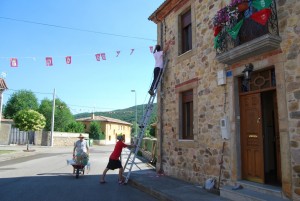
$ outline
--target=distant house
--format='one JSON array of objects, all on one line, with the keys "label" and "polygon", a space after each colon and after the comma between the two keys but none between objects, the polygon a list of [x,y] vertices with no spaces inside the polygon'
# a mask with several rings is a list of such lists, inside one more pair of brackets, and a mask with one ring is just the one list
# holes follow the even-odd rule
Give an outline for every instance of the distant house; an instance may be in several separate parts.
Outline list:
[{"label": "distant house", "polygon": [[91,122],[99,122],[101,129],[101,130],[105,135],[105,139],[100,142],[102,144],[115,144],[117,140],[117,138],[116,138],[118,134],[122,134],[125,135],[125,143],[130,143],[131,129],[132,124],[121,120],[103,116],[95,116],[93,113],[90,117],[76,119],[77,122],[82,122],[85,126],[85,132],[89,133],[90,127]]}]

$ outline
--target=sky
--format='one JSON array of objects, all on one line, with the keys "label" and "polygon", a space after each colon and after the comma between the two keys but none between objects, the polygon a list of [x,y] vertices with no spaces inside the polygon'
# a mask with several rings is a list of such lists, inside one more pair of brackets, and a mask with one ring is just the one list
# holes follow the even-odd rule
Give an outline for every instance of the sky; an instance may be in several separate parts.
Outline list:
[{"label": "sky", "polygon": [[[157,37],[157,25],[147,19],[165,0],[115,0],[110,1],[98,0],[53,0],[49,1],[33,0],[0,0],[0,76],[5,79],[8,89],[3,94],[3,105],[8,101],[12,94],[20,90],[30,90],[35,94],[39,102],[45,98],[52,100],[54,91],[57,98],[66,103],[73,114],[96,111],[109,111],[131,107],[135,105],[147,104],[149,96],[148,91],[153,78],[154,58],[150,51],[150,46],[155,46]],[[99,53],[105,53],[106,60],[97,61],[95,55]],[[10,58],[17,58],[18,67],[11,67]],[[53,66],[46,66],[46,57],[52,57]],[[66,56],[71,56],[71,64],[66,63]]]}]

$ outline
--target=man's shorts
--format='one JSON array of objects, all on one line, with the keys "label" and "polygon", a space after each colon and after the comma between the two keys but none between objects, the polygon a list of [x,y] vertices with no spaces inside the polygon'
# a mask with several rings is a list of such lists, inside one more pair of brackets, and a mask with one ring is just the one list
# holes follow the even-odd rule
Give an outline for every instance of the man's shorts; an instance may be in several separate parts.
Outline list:
[{"label": "man's shorts", "polygon": [[109,162],[107,166],[108,169],[112,170],[120,168],[123,168],[120,160],[115,160],[109,159]]}]

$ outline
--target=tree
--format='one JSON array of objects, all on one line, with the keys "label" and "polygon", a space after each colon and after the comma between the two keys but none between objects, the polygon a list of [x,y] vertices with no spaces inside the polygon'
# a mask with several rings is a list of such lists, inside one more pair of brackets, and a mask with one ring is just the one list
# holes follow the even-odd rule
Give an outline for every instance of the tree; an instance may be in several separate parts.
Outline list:
[{"label": "tree", "polygon": [[84,132],[84,124],[83,124],[79,122],[74,121],[72,122],[66,126],[65,131],[66,132],[80,133]]},{"label": "tree", "polygon": [[20,90],[14,93],[13,93],[9,100],[8,100],[6,105],[5,105],[3,113],[5,118],[12,119],[17,112],[22,110],[31,109],[37,111],[39,106],[38,105],[38,101],[34,93],[28,90]]},{"label": "tree", "polygon": [[41,114],[43,114],[46,119],[46,121],[45,130],[49,131],[51,130],[51,126],[52,110],[52,101],[50,101],[50,100],[46,98],[42,100],[38,110]]},{"label": "tree", "polygon": [[[55,106],[54,125],[54,131],[60,131],[64,132],[69,124],[75,121],[75,120],[68,107],[64,102],[59,99],[56,99],[55,102]],[[41,103],[39,108],[39,112],[45,116],[46,120],[46,124],[45,129],[49,131],[51,130],[52,110],[53,105],[52,101],[46,98],[47,99],[43,99]]]},{"label": "tree", "polygon": [[92,139],[99,140],[101,137],[102,132],[101,131],[101,127],[99,123],[100,122],[93,121],[92,123],[91,121],[90,128],[90,132],[89,130],[90,138]]},{"label": "tree", "polygon": [[[21,130],[24,131],[36,131],[41,130],[45,127],[46,121],[45,117],[43,115],[36,111],[30,109],[28,110],[22,110],[17,113],[14,117],[15,126]],[[29,143],[29,133],[27,133],[27,150],[30,150],[28,149]]]}]

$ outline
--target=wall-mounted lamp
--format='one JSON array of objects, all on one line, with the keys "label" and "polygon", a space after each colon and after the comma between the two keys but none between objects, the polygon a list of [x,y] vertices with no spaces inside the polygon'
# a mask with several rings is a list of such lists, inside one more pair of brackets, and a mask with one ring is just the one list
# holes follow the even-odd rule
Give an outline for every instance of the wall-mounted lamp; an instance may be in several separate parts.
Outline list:
[{"label": "wall-mounted lamp", "polygon": [[254,67],[252,63],[248,63],[250,64],[246,64],[245,67],[245,68],[242,72],[244,75],[244,79],[245,79],[249,81],[251,76],[251,72],[252,72]]},{"label": "wall-mounted lamp", "polygon": [[243,83],[242,82],[243,87],[243,91],[245,92],[249,91],[249,82],[251,78],[251,74],[254,68],[253,64],[251,63],[245,65],[245,69],[242,72],[244,76]]}]

